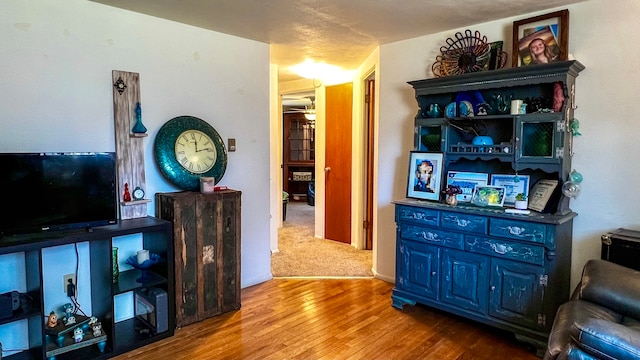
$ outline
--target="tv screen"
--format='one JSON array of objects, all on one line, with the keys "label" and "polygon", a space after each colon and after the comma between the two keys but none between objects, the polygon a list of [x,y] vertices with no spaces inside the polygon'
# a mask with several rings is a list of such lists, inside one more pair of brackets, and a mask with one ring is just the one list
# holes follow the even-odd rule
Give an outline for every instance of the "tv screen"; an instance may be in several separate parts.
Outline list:
[{"label": "tv screen", "polygon": [[5,235],[59,230],[75,228],[89,228],[117,222],[116,167],[115,153],[106,152],[102,153],[0,153],[0,160],[0,191],[5,210],[0,217],[0,235]]}]

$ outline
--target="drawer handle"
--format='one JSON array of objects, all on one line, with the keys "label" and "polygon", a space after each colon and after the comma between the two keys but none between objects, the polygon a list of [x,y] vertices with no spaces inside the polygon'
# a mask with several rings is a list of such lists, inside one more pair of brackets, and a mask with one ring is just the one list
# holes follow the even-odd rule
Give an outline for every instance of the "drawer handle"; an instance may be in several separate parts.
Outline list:
[{"label": "drawer handle", "polygon": [[435,276],[437,274],[434,270],[431,274],[433,276]]},{"label": "drawer handle", "polygon": [[457,226],[462,227],[466,227],[472,223],[468,220],[464,219],[459,219],[457,218],[455,219]]},{"label": "drawer handle", "polygon": [[495,253],[503,255],[513,250],[512,247],[502,244],[497,244],[494,243],[490,244],[490,246],[493,250]]},{"label": "drawer handle", "polygon": [[431,232],[424,232],[423,230],[422,235],[422,237],[426,240],[439,242],[438,235]]},{"label": "drawer handle", "polygon": [[525,230],[525,228],[512,226],[509,226],[507,227],[510,234],[513,235],[519,236],[523,234]]},{"label": "drawer handle", "polygon": [[412,213],[413,219],[418,220],[422,220],[426,219],[426,218],[425,214],[419,213]]},{"label": "drawer handle", "polygon": [[490,291],[495,291],[496,287],[495,286],[491,286],[490,289]]}]

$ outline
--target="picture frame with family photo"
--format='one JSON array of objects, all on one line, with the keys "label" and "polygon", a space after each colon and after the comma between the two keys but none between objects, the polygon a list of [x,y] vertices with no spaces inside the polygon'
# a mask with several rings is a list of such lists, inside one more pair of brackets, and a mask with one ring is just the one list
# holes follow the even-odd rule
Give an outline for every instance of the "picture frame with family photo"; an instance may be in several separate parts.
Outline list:
[{"label": "picture frame with family photo", "polygon": [[563,10],[512,22],[513,23],[512,67],[524,66],[568,60],[569,18],[569,10]]}]

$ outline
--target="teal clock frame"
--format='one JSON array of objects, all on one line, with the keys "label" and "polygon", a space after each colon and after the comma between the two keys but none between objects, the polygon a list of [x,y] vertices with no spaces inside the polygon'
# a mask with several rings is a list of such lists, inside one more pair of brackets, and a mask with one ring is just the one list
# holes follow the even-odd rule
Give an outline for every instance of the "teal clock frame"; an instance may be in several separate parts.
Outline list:
[{"label": "teal clock frame", "polygon": [[[216,184],[220,181],[226,170],[228,160],[227,151],[223,140],[216,130],[209,124],[203,120],[192,116],[179,116],[170,120],[161,127],[154,141],[154,154],[156,163],[164,177],[179,188],[190,191],[198,191],[200,187],[200,177],[213,177]],[[209,171],[198,174],[192,173],[180,165],[175,156],[175,142],[182,133],[188,130],[198,130],[209,136],[213,141],[216,151],[216,160],[213,166]]]}]

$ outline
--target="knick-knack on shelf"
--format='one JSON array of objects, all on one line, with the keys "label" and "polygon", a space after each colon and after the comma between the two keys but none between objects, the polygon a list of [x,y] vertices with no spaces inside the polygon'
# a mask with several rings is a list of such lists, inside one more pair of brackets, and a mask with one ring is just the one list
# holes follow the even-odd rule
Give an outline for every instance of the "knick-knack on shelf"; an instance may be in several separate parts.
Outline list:
[{"label": "knick-knack on shelf", "polygon": [[123,201],[128,202],[132,200],[131,195],[129,188],[128,183],[126,183],[124,184]]},{"label": "knick-knack on shelf", "polygon": [[135,110],[136,116],[136,122],[132,130],[133,133],[142,134],[147,132],[147,128],[143,125],[141,115],[141,106],[139,101],[138,103],[137,101]]}]

